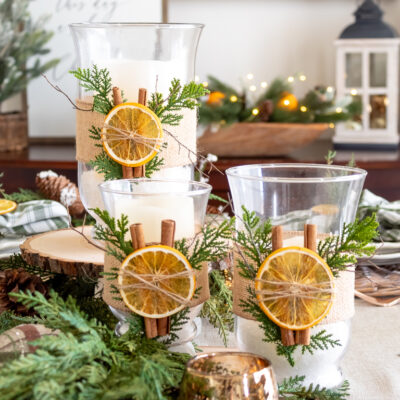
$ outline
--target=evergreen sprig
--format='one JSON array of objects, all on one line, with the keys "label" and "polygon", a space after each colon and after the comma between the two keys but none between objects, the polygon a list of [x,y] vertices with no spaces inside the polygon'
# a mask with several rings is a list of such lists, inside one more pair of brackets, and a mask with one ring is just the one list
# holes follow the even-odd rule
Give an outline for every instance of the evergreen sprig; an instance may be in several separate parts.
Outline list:
[{"label": "evergreen sprig", "polygon": [[228,334],[233,331],[234,322],[233,313],[233,299],[232,290],[227,286],[225,276],[222,270],[213,270],[209,275],[210,298],[203,304],[200,316],[207,319],[211,324],[213,326],[218,329],[219,336],[221,337],[225,346],[228,346]]},{"label": "evergreen sprig", "polygon": [[279,385],[279,395],[281,400],[346,400],[350,395],[350,391],[349,393],[350,386],[348,381],[344,381],[342,385],[335,389],[327,389],[319,386],[311,384],[306,388],[303,384],[305,377],[296,375],[296,376],[284,379]]},{"label": "evergreen sprig", "polygon": [[[243,229],[237,231],[234,239],[236,244],[237,251],[239,252],[238,267],[242,276],[250,281],[254,281],[257,274],[258,269],[272,250],[271,234],[272,228],[270,221],[263,221],[253,212],[248,211],[244,206],[241,222]],[[240,303],[242,310],[252,315],[259,324],[264,333],[264,341],[268,343],[275,343],[277,354],[285,357],[291,366],[295,366],[294,352],[300,345],[286,346],[282,345],[280,328],[266,316],[256,300],[256,294],[254,289],[249,285],[247,289],[249,295],[247,299],[242,299]],[[334,337],[322,330],[310,336],[310,345],[306,346],[300,346],[303,354],[306,352],[313,354],[315,350],[321,350],[342,345]]]},{"label": "evergreen sprig", "polygon": [[184,372],[186,362],[190,356],[186,354],[171,353],[161,342],[144,338],[131,329],[123,336],[117,337],[112,330],[95,319],[91,319],[77,307],[76,302],[71,298],[64,301],[53,291],[48,300],[40,294],[22,293],[14,295],[16,299],[29,307],[34,307],[39,316],[32,318],[32,322],[39,322],[51,329],[60,329],[59,335],[42,337],[33,343],[38,347],[34,354],[28,354],[8,363],[0,369],[0,389],[3,400],[9,400],[17,398],[42,399],[62,398],[68,400],[80,398],[91,399],[113,399],[134,398],[140,400],[166,400],[169,392],[177,391]]},{"label": "evergreen sprig", "polygon": [[357,263],[357,257],[372,255],[376,251],[375,246],[370,244],[378,234],[377,230],[379,225],[374,214],[362,220],[357,220],[352,223],[343,225],[341,236],[330,236],[319,242],[317,252],[325,260],[331,269],[334,276],[338,276],[339,272],[344,270]]},{"label": "evergreen sprig", "polygon": [[185,255],[188,259],[189,262],[194,269],[200,269],[203,262],[208,262],[210,263],[219,261],[226,257],[228,250],[225,240],[231,238],[234,220],[232,219],[223,221],[220,225],[215,226],[211,223],[205,225],[201,230],[201,232],[194,241],[184,238],[175,242],[175,248]]},{"label": "evergreen sprig", "polygon": [[96,158],[88,163],[98,173],[103,175],[105,180],[109,180],[122,179],[123,176],[122,171],[122,166],[109,157],[105,151],[103,151],[94,157]]},{"label": "evergreen sprig", "polygon": [[18,203],[21,203],[36,200],[40,200],[45,198],[39,193],[29,189],[25,189],[19,188],[18,191],[10,194],[3,193],[3,197],[6,199],[14,201]]},{"label": "evergreen sprig", "polygon": [[88,91],[93,92],[93,103],[92,110],[102,114],[107,115],[113,107],[113,103],[111,99],[112,81],[109,71],[105,68],[101,69],[96,66],[98,65],[93,65],[92,68],[78,68],[69,72],[79,81],[80,86]]},{"label": "evergreen sprig", "polygon": [[197,84],[193,81],[182,86],[180,80],[176,78],[172,80],[168,97],[164,99],[163,95],[157,92],[152,94],[148,106],[160,119],[162,124],[173,126],[177,126],[183,118],[183,115],[176,113],[183,109],[194,109],[198,104],[197,99],[209,93],[209,91],[201,84]]},{"label": "evergreen sprig", "polygon": [[129,223],[127,215],[122,214],[120,219],[116,220],[115,218],[111,217],[108,211],[96,208],[92,211],[104,222],[105,226],[101,224],[96,225],[95,230],[95,239],[103,241],[105,243],[107,252],[118,260],[122,262],[126,256],[133,252],[132,241],[124,239],[129,231]]}]

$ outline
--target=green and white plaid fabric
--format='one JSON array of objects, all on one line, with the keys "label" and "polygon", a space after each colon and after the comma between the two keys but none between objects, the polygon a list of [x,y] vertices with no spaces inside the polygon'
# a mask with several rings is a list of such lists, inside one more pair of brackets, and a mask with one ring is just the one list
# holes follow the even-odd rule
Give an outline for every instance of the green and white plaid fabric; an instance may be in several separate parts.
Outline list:
[{"label": "green and white plaid fabric", "polygon": [[380,225],[379,228],[382,240],[388,242],[400,242],[400,200],[392,202],[378,196],[367,190],[364,190],[361,199],[359,207],[359,217],[362,218],[375,212]]},{"label": "green and white plaid fabric", "polygon": [[8,213],[0,216],[0,234],[5,237],[26,236],[59,229],[66,228],[69,226],[69,217],[67,209],[60,203],[49,200],[36,200],[19,204],[17,208],[14,212]]}]

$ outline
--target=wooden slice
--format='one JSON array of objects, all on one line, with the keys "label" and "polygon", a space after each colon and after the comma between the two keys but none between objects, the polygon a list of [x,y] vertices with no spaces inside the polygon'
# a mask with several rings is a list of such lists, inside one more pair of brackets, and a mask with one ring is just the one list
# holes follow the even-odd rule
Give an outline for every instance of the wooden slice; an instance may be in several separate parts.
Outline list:
[{"label": "wooden slice", "polygon": [[97,278],[103,270],[104,264],[104,251],[90,243],[86,238],[92,241],[91,234],[92,226],[86,226],[82,228],[77,228],[83,235],[70,228],[47,232],[29,237],[20,247],[22,256],[27,263],[55,273],[61,273],[72,276]]}]

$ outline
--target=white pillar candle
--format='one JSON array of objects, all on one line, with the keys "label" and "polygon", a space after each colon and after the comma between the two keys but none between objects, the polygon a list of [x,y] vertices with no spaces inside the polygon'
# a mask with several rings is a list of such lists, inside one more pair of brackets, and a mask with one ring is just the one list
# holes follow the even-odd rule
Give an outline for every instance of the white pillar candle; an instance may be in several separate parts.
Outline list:
[{"label": "white pillar candle", "polygon": [[115,203],[115,217],[119,219],[122,213],[128,216],[129,224],[139,223],[143,224],[145,239],[146,242],[161,242],[161,221],[165,219],[173,219],[176,223],[175,239],[189,238],[195,235],[194,203],[191,197],[167,195],[135,198],[124,198]]},{"label": "white pillar candle", "polygon": [[166,96],[168,95],[171,82],[174,78],[185,79],[185,72],[184,65],[178,60],[161,61],[159,60],[138,60],[116,59],[99,61],[99,67],[108,69],[111,77],[113,86],[117,86],[123,91],[124,97],[130,102],[138,102],[138,92],[139,88],[143,88],[147,89],[149,95],[156,91]]}]

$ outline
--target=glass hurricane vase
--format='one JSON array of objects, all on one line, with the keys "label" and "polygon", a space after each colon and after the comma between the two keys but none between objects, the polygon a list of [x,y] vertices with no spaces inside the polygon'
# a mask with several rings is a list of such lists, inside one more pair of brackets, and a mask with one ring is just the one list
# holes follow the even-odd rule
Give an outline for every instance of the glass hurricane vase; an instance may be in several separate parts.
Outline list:
[{"label": "glass hurricane vase", "polygon": [[[123,92],[124,99],[130,102],[138,102],[138,88],[146,88],[149,96],[156,91],[168,97],[171,81],[176,77],[183,84],[193,81],[197,46],[203,26],[199,24],[122,23],[78,23],[70,25],[77,56],[77,68],[90,68],[94,65],[100,68],[108,68],[112,81],[112,86],[118,86]],[[102,205],[102,199],[97,185],[105,180],[103,175],[94,170],[90,164],[96,149],[89,151],[80,147],[95,146],[89,140],[78,135],[90,135],[88,130],[93,125],[102,125],[104,115],[77,110],[77,139],[78,183],[83,204],[89,213],[96,218],[89,209]],[[155,178],[180,179],[192,179],[193,167],[185,151],[179,152],[178,143],[171,139],[163,155],[164,165],[162,170],[152,176]],[[171,128],[171,132],[187,147],[194,151],[196,150],[196,110],[184,110],[181,128]],[[78,104],[85,109],[90,109],[93,101],[93,93],[79,85]]]},{"label": "glass hurricane vase", "polygon": [[[123,214],[128,217],[129,225],[136,223],[142,223],[146,243],[159,243],[161,239],[161,220],[172,219],[176,222],[175,240],[186,238],[190,239],[200,232],[204,222],[209,195],[211,191],[210,185],[193,181],[150,179],[142,178],[140,179],[129,179],[108,181],[101,184],[100,189],[105,207],[111,216],[118,219]],[[202,303],[190,309],[189,321],[183,325],[178,334],[178,339],[173,345],[173,350],[194,354],[194,349],[191,342],[199,331],[199,325],[195,321],[201,311]],[[126,320],[130,313],[123,304],[111,306],[106,297],[105,302],[108,302],[111,310],[120,321],[116,329],[117,334],[122,334],[128,327]],[[105,285],[105,297],[107,295],[107,285]]]},{"label": "glass hurricane vase", "polygon": [[[303,246],[303,234],[304,224],[316,224],[319,240],[329,235],[341,235],[344,223],[354,222],[358,203],[366,173],[363,169],[328,165],[296,164],[267,164],[241,166],[227,170],[227,174],[237,221],[237,230],[242,228],[243,205],[247,210],[253,211],[263,220],[270,219],[272,225],[281,225],[287,234],[284,238],[283,246]],[[318,384],[330,388],[339,385],[343,379],[338,363],[346,350],[350,337],[350,320],[354,310],[354,272],[345,272],[335,283],[335,298],[331,311],[326,319],[311,329],[311,335],[324,331],[340,342],[340,346],[329,347],[328,349],[315,349],[314,354],[302,353],[301,348],[297,348],[293,355],[295,366],[291,367],[285,358],[276,354],[276,344],[263,342],[264,334],[257,321],[236,316],[235,332],[239,350],[253,352],[269,358],[276,372],[278,380],[296,375],[305,375],[305,384]]]}]

